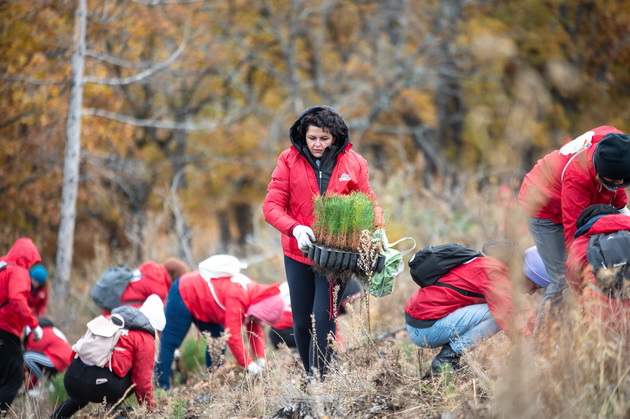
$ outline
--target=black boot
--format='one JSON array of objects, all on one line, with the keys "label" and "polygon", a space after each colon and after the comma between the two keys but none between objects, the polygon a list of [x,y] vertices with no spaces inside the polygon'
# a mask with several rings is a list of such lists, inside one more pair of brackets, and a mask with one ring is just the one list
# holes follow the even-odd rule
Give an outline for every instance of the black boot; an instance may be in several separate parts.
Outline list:
[{"label": "black boot", "polygon": [[454,352],[449,343],[445,345],[443,345],[441,350],[436,356],[433,360],[431,364],[431,368],[421,379],[426,379],[438,373],[445,368],[450,368],[454,371],[461,369],[461,367],[458,362],[461,355]]}]

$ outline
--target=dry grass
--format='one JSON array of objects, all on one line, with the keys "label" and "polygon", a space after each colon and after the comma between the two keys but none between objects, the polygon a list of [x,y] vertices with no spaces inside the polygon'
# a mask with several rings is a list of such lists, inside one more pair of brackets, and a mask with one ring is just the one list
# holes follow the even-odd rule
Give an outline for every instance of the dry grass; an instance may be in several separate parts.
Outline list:
[{"label": "dry grass", "polygon": [[[287,418],[395,417],[408,418],[621,418],[630,416],[630,350],[628,318],[614,318],[615,328],[596,317],[586,317],[573,299],[567,298],[557,324],[547,330],[542,341],[510,341],[502,331],[462,357],[463,371],[420,380],[438,350],[418,349],[408,338],[404,329],[404,305],[416,287],[406,271],[398,278],[393,294],[380,299],[366,297],[356,302],[351,314],[339,319],[343,343],[325,381],[306,383],[298,356],[286,347],[275,351],[270,348],[268,367],[258,376],[245,375],[227,352],[225,364],[217,369],[191,376],[186,385],[157,393],[158,407],[152,414],[138,407],[129,416],[136,418],[276,417]],[[380,201],[384,207],[392,210],[388,235],[392,241],[403,236],[413,236],[420,246],[449,242],[459,242],[479,249],[485,241],[496,238],[517,239],[523,249],[532,245],[520,212],[491,185],[482,190],[461,191],[455,207],[434,191],[421,190],[413,199],[397,184],[386,184],[377,194],[388,198],[401,197],[400,201]],[[78,285],[74,292],[79,297],[66,304],[65,331],[72,340],[84,330],[85,319],[90,317],[85,298],[88,286]],[[8,417],[43,418],[50,414],[52,406],[20,397],[14,404],[15,413]],[[284,277],[281,257],[268,259],[248,274],[262,282],[282,281]],[[280,248],[277,235],[262,228],[260,249]],[[536,308],[541,295],[517,297],[517,306]],[[93,407],[84,409],[77,417],[89,417],[97,409]],[[520,267],[514,265],[512,272],[515,278],[519,276]],[[108,265],[100,260],[93,262],[102,268]]]}]

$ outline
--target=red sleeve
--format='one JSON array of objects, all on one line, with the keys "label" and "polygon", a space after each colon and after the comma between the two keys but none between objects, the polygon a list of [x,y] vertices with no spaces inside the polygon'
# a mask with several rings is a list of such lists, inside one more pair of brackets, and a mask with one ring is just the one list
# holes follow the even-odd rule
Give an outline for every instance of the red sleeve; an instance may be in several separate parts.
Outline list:
[{"label": "red sleeve", "polygon": [[225,309],[225,330],[229,335],[227,343],[238,364],[245,367],[252,362],[251,358],[245,347],[241,331],[245,312],[245,305],[237,298],[226,298]]},{"label": "red sleeve", "polygon": [[487,275],[487,279],[481,282],[481,289],[482,293],[486,298],[489,308],[499,327],[512,336],[514,332],[518,332],[530,338],[534,320],[533,315],[526,309],[523,314],[519,314],[515,313],[513,299],[513,288],[505,268],[493,264],[491,265],[486,265]]},{"label": "red sleeve", "polygon": [[[586,249],[590,240],[590,236],[579,236],[572,244],[569,249],[565,265],[567,281],[571,291],[576,295],[581,295],[584,285],[584,275],[588,273],[584,270],[588,268],[588,263],[586,257]],[[592,276],[592,271],[588,269],[588,270]]]},{"label": "red sleeve", "polygon": [[279,156],[277,165],[272,174],[266,197],[263,204],[263,210],[265,221],[282,233],[286,235],[291,235],[292,229],[298,222],[286,212],[289,204],[290,188],[289,178],[290,174],[290,169],[287,163],[287,152],[285,151]]},{"label": "red sleeve", "polygon": [[617,190],[616,188],[616,193],[614,199],[614,207],[619,209],[625,207],[627,204],[627,194],[626,190],[622,188],[618,188]]},{"label": "red sleeve", "polygon": [[251,321],[247,323],[247,328],[248,338],[252,352],[254,358],[265,358],[265,353],[264,334],[262,326],[259,321]]},{"label": "red sleeve", "polygon": [[567,176],[562,183],[561,196],[561,202],[562,220],[565,237],[565,245],[568,250],[574,239],[574,235],[576,231],[575,223],[581,212],[593,202],[593,193],[584,185],[584,181],[579,179],[578,176]]},{"label": "red sleeve", "polygon": [[37,327],[38,322],[31,309],[28,304],[27,296],[30,292],[31,281],[28,273],[25,269],[14,268],[11,273],[10,282],[8,288],[8,303],[4,308],[13,313],[16,317],[20,319],[24,326],[28,326],[32,328]]},{"label": "red sleeve", "polygon": [[135,392],[137,400],[139,404],[145,404],[151,407],[155,407],[155,402],[153,392],[153,381],[152,383],[155,355],[155,341],[147,332],[136,332],[136,339],[137,345],[134,352],[134,356],[131,381],[135,384]]}]

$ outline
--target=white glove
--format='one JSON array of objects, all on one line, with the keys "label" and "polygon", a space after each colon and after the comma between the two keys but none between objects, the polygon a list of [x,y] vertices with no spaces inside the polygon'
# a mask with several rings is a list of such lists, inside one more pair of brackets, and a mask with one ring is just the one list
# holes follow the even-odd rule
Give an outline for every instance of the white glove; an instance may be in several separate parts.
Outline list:
[{"label": "white glove", "polygon": [[297,239],[298,246],[302,252],[307,253],[309,249],[313,246],[313,243],[316,239],[313,231],[310,227],[302,225],[296,225],[293,229],[292,235]]},{"label": "white glove", "polygon": [[618,209],[620,214],[626,215],[630,215],[630,209],[626,206],[623,207]]},{"label": "white glove", "polygon": [[388,249],[389,243],[386,234],[385,230],[381,228],[374,230],[373,237],[373,242],[378,243],[380,242],[380,245],[382,249],[382,252],[384,252]]},{"label": "white glove", "polygon": [[34,335],[34,341],[39,341],[43,336],[43,332],[42,328],[38,325],[37,327],[32,330],[32,332]]},{"label": "white glove", "polygon": [[258,374],[261,370],[261,367],[255,362],[251,362],[247,367],[247,371],[252,374],[254,375]]},{"label": "white glove", "polygon": [[264,358],[257,358],[255,362],[261,369],[265,368],[266,364],[266,359]]}]

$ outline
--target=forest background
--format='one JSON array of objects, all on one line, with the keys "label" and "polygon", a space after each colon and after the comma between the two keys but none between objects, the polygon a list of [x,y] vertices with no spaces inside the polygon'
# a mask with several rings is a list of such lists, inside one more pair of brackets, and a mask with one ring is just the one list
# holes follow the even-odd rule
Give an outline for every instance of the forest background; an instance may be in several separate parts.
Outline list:
[{"label": "forest background", "polygon": [[0,197],[1,246],[7,251],[17,237],[32,237],[53,277],[52,312],[60,317],[85,307],[87,291],[103,269],[114,262],[132,265],[177,255],[193,266],[211,254],[228,252],[250,262],[249,275],[262,282],[284,281],[279,234],[264,222],[260,208],[278,154],[289,145],[288,127],[307,106],[323,104],[335,107],[349,123],[353,147],[369,161],[372,187],[388,214],[389,241],[412,235],[421,246],[454,240],[478,248],[487,240],[508,237],[532,245],[514,199],[523,176],[540,157],[595,126],[608,125],[630,132],[630,2],[618,0],[407,0],[234,1],[215,0],[0,0]]}]

